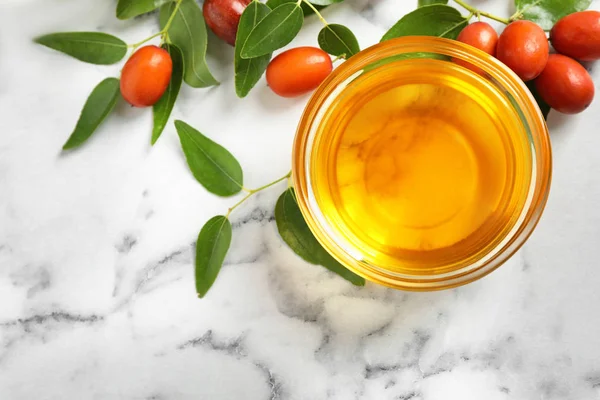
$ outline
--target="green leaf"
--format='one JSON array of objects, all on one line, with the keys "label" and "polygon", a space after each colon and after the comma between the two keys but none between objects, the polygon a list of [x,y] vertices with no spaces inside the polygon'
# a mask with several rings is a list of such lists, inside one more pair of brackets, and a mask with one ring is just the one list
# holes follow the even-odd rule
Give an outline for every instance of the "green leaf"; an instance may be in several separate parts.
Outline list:
[{"label": "green leaf", "polygon": [[418,0],[418,7],[419,7],[436,4],[447,4],[448,2],[448,0]]},{"label": "green leaf", "polygon": [[62,52],[82,61],[94,64],[105,65],[113,64],[121,60],[125,55],[127,51],[127,44],[117,37],[105,33],[97,32],[63,32],[50,34],[38,37],[34,39],[35,42],[55,50]]},{"label": "green leaf", "polygon": [[548,116],[550,111],[551,111],[551,107],[543,100],[539,94],[535,85],[535,81],[530,81],[525,83],[525,84],[529,89],[534,97],[544,117],[546,120]]},{"label": "green leaf", "polygon": [[74,130],[67,141],[63,146],[63,150],[71,149],[80,145],[88,139],[113,109],[117,101],[119,93],[119,80],[115,78],[107,78],[98,84],[94,89],[86,101]]},{"label": "green leaf", "polygon": [[176,120],[175,124],[188,165],[194,176],[208,191],[220,196],[229,196],[237,193],[242,189],[243,183],[243,173],[240,164],[230,152],[223,147],[209,139],[183,121]]},{"label": "green leaf", "polygon": [[435,5],[424,6],[406,15],[402,18],[383,36],[382,41],[405,36],[435,36],[456,39],[461,30],[468,24],[468,20],[461,15],[459,11],[452,7],[446,5],[434,4]]},{"label": "green leaf", "polygon": [[[274,9],[279,6],[285,3],[297,3],[297,0],[269,0],[265,3],[270,9]],[[301,6],[302,10],[305,17],[314,14],[314,10],[308,5],[302,1]],[[325,8],[325,6],[314,5],[315,8],[319,11]]]},{"label": "green leaf", "polygon": [[354,284],[362,287],[365,283],[363,278],[355,274],[344,267],[338,262],[324,249],[313,235],[304,219],[298,206],[293,188],[288,188],[279,198],[276,205],[275,213],[276,223],[280,234],[282,238],[286,243],[295,253],[306,261],[313,264],[321,265]]},{"label": "green leaf", "polygon": [[585,10],[589,8],[591,4],[592,0],[515,0],[515,5],[518,12],[510,19],[525,19],[530,20],[536,23],[546,30],[550,30],[557,21],[563,17],[572,13]]},{"label": "green leaf", "polygon": [[310,3],[314,5],[323,6],[328,6],[336,3],[340,3],[344,1],[345,0],[309,0]]},{"label": "green leaf", "polygon": [[154,122],[151,142],[152,146],[158,140],[166,125],[175,103],[183,80],[184,64],[183,57],[181,51],[177,46],[170,44],[165,44],[163,47],[169,52],[172,62],[172,74],[170,82],[165,92],[159,100],[153,107],[153,112]]},{"label": "green leaf", "polygon": [[337,24],[328,24],[319,32],[318,41],[320,48],[332,55],[337,56],[345,55],[346,60],[360,51],[360,47],[356,38],[352,31],[345,26]]},{"label": "green leaf", "polygon": [[[182,51],[184,62],[184,81],[189,85],[196,88],[202,88],[216,85],[218,82],[212,75],[206,62],[207,38],[207,32],[205,22],[201,10],[194,0],[183,0],[176,14],[168,31],[170,42],[177,46]],[[175,7],[175,3],[169,3],[164,5],[160,9],[160,25],[162,30],[166,24]]]},{"label": "green leaf", "polygon": [[197,294],[199,298],[203,298],[209,290],[215,281],[220,270],[230,245],[232,237],[232,228],[229,220],[224,216],[216,216],[207,221],[200,231],[196,245],[195,280]]},{"label": "green leaf", "polygon": [[268,65],[272,55],[271,53],[254,58],[246,59],[241,58],[241,49],[252,29],[271,11],[265,4],[257,1],[252,1],[246,8],[242,14],[239,22],[236,40],[234,63],[235,73],[235,86],[237,95],[241,98],[245,97],[256,84],[263,74]]},{"label": "green leaf", "polygon": [[273,10],[254,27],[243,46],[240,54],[242,58],[253,58],[268,54],[290,43],[295,37],[301,29],[303,22],[303,14],[299,5],[295,3],[286,3],[279,6]]},{"label": "green leaf", "polygon": [[136,16],[153,11],[162,5],[174,0],[119,0],[117,5],[116,14],[117,18],[123,20],[135,17]]}]

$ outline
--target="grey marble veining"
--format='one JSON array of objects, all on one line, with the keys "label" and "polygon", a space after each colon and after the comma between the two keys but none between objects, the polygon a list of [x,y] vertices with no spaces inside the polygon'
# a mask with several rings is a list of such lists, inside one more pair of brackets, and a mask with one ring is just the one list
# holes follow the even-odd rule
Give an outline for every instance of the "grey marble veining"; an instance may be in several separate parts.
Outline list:
[{"label": "grey marble veining", "polygon": [[[323,269],[301,261],[280,241],[273,219],[273,209],[284,184],[262,193],[232,214],[234,233],[232,248],[217,281],[205,300],[196,299],[193,280],[193,246],[199,229],[209,217],[225,212],[236,200],[213,197],[197,184],[187,169],[173,126],[168,127],[156,146],[150,148],[151,113],[122,104],[82,149],[66,154],[59,153],[91,88],[104,77],[118,74],[120,65],[104,67],[84,64],[30,43],[33,36],[52,31],[101,29],[133,42],[157,30],[152,15],[123,23],[114,18],[114,1],[74,0],[0,1],[0,309],[0,399],[237,399],[266,400],[333,399],[456,400],[600,399],[600,274],[598,258],[600,239],[600,135],[600,101],[578,117],[549,116],[555,159],[553,190],[543,219],[527,245],[504,266],[481,281],[454,290],[431,293],[404,293],[369,284],[357,289]],[[246,100],[236,99],[232,81],[232,51],[210,36],[208,61],[222,85],[209,89],[184,88],[173,113],[227,147],[243,164],[247,186],[255,188],[288,172],[290,152],[296,123],[307,99],[285,100],[273,96],[262,80]],[[351,0],[325,10],[326,19],[353,27],[363,47],[376,43],[386,29],[415,6],[412,0]],[[315,45],[320,22],[310,17],[293,45]],[[505,16],[511,12],[509,0],[477,1],[478,6]]]}]

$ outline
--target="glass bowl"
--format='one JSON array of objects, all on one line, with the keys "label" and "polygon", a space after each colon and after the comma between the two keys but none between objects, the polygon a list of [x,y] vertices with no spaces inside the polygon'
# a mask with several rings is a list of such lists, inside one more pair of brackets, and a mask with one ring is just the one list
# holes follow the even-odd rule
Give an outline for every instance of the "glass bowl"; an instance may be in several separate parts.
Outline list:
[{"label": "glass bowl", "polygon": [[[345,267],[368,280],[397,289],[417,291],[427,291],[451,288],[474,281],[492,272],[512,256],[524,243],[533,231],[541,216],[548,196],[551,178],[551,150],[548,132],[543,115],[527,86],[509,69],[495,58],[472,47],[456,41],[441,38],[412,36],[390,40],[368,48],[352,57],[337,68],[333,72],[314,93],[308,103],[299,124],[293,147],[293,181],[299,207],[310,229],[322,246]],[[466,257],[451,268],[438,268],[431,270],[389,268],[369,260],[337,230],[320,205],[313,186],[314,150],[313,146],[319,135],[319,127],[329,106],[359,77],[391,63],[405,63],[416,58],[431,58],[441,60],[456,69],[456,62],[470,65],[506,98],[506,106],[513,109],[531,153],[531,168],[522,174],[529,174],[527,192],[521,209],[516,211],[505,228],[505,232],[485,254],[480,254],[476,257]]]}]

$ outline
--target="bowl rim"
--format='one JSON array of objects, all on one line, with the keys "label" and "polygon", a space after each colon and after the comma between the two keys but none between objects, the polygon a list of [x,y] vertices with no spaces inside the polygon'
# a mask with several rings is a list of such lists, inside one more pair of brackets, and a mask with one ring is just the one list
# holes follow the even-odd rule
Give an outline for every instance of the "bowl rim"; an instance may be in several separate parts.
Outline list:
[{"label": "bowl rim", "polygon": [[[347,268],[368,280],[394,288],[415,291],[426,291],[446,289],[462,285],[479,279],[495,270],[512,256],[527,240],[539,222],[548,198],[552,173],[552,153],[548,129],[542,113],[535,99],[527,87],[516,74],[494,57],[473,47],[454,40],[424,36],[407,36],[379,43],[366,49],[355,55],[334,70],[312,95],[308,102],[298,125],[292,153],[292,179],[299,207],[311,231],[323,247],[338,261]],[[532,183],[529,190],[530,201],[524,205],[518,220],[502,242],[491,251],[498,249],[492,256],[467,270],[461,269],[445,274],[426,276],[421,275],[407,276],[365,265],[358,260],[347,255],[353,250],[345,248],[330,235],[320,221],[318,208],[310,198],[312,194],[309,179],[310,172],[307,163],[310,159],[311,149],[307,149],[314,139],[315,122],[331,100],[343,89],[344,82],[360,74],[364,67],[374,62],[407,53],[431,53],[461,59],[483,70],[511,96],[523,122],[530,135],[529,140],[532,147]]]}]

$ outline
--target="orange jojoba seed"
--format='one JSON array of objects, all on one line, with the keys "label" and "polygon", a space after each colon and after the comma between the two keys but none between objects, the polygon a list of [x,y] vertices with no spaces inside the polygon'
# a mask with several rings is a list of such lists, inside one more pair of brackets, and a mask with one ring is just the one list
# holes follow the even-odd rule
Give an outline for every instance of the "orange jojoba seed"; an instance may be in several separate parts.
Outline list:
[{"label": "orange jojoba seed", "polygon": [[266,77],[269,87],[277,94],[283,97],[295,97],[309,92],[317,88],[321,83],[331,72],[333,68],[332,62],[330,56],[324,51],[318,48],[312,47],[298,47],[286,51],[280,54],[271,61],[268,66],[266,72]]},{"label": "orange jojoba seed", "polygon": [[545,68],[541,74],[535,81],[536,88],[540,96],[554,109],[565,114],[575,114],[583,111],[592,103],[595,93],[594,83],[590,75],[584,67],[572,58],[563,55],[555,54],[551,54]]},{"label": "orange jojoba seed", "polygon": [[207,25],[217,36],[232,46],[236,44],[235,43],[239,22],[241,15],[247,6],[253,0],[205,0],[203,6],[203,15]]},{"label": "orange jojoba seed", "polygon": [[549,54],[549,45],[545,33],[541,27],[532,22],[523,20],[513,22],[507,26],[499,38],[497,48],[497,58],[512,70],[524,81],[528,81],[537,77],[543,70],[546,65]]},{"label": "orange jojoba seed", "polygon": [[[491,25],[485,22],[478,21],[469,25],[462,30],[457,39],[459,41],[483,51],[492,56],[496,56],[496,51],[498,40],[498,34]],[[485,72],[477,67],[463,60],[454,58],[453,61],[458,64],[463,66],[479,74],[483,74]]]},{"label": "orange jojoba seed", "polygon": [[564,17],[555,24],[550,33],[550,39],[554,48],[560,53],[567,56],[584,61],[592,61],[600,59],[600,12],[591,10],[574,13]]},{"label": "orange jojoba seed", "polygon": [[144,107],[154,105],[161,97],[167,88],[171,79],[172,69],[172,61],[168,51],[153,45],[149,45],[141,48],[134,53],[126,63],[121,72],[120,88],[122,96],[127,102],[136,107]]}]

